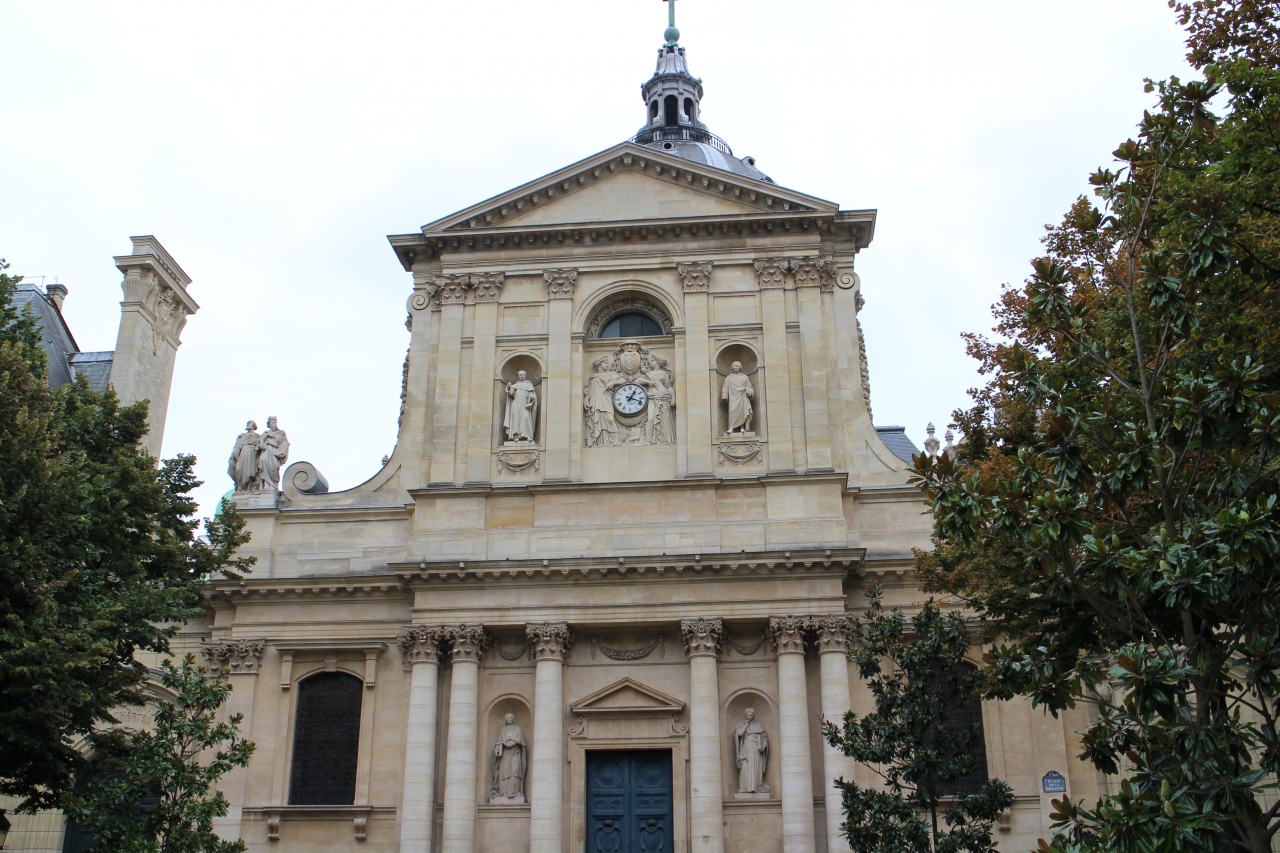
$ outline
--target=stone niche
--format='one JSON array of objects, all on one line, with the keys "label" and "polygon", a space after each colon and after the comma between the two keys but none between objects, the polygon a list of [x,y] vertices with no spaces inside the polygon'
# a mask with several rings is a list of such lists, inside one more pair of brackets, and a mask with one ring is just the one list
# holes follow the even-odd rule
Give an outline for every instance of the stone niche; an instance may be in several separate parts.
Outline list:
[{"label": "stone niche", "polygon": [[[763,801],[778,800],[780,789],[780,744],[777,709],[772,699],[759,690],[748,688],[733,692],[723,706],[722,715],[724,734],[722,753],[724,761],[723,775],[725,786],[724,796],[727,801]],[[764,727],[769,743],[768,757],[764,779],[770,790],[766,792],[742,795],[738,792],[739,771],[736,760],[736,743],[735,728],[743,720],[747,707],[755,710],[755,719]]]},{"label": "stone niche", "polygon": [[[493,700],[481,717],[478,774],[478,799],[476,836],[477,848],[500,853],[514,853],[528,850],[530,841],[530,807],[528,803],[528,772],[532,757],[533,718],[530,706],[523,696],[507,693]],[[490,803],[494,764],[494,745],[504,724],[506,713],[511,713],[523,731],[526,747],[526,794],[524,803]]]}]

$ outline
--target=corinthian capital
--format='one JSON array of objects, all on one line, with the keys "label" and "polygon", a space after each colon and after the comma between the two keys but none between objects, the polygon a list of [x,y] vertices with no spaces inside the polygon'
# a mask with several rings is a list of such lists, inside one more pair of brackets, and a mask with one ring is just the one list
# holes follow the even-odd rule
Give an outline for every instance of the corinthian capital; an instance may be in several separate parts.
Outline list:
[{"label": "corinthian capital", "polygon": [[476,302],[496,302],[505,280],[505,273],[481,273],[470,275],[470,282],[474,292]]},{"label": "corinthian capital", "polygon": [[770,618],[768,632],[774,644],[776,654],[804,653],[805,638],[808,628],[808,620],[802,617],[787,616]]},{"label": "corinthian capital", "polygon": [[203,653],[211,669],[221,670],[225,669],[234,674],[244,673],[253,675],[258,672],[262,655],[265,647],[265,641],[260,639],[251,640],[242,639],[207,645],[203,648]]},{"label": "corinthian capital", "polygon": [[466,292],[470,285],[470,276],[466,274],[457,275],[443,274],[436,277],[435,282],[436,287],[435,294],[440,304],[462,304],[466,297]]},{"label": "corinthian capital", "polygon": [[576,280],[579,270],[574,268],[557,269],[545,270],[543,274],[548,287],[548,298],[573,298]]},{"label": "corinthian capital", "polygon": [[682,280],[684,292],[705,292],[709,290],[709,280],[713,267],[711,262],[705,263],[689,263],[677,264],[677,270]]},{"label": "corinthian capital", "polygon": [[406,627],[398,642],[398,646],[407,662],[411,664],[420,663],[438,663],[441,650],[446,640],[446,635],[441,627],[416,625]]},{"label": "corinthian capital", "polygon": [[546,660],[562,661],[573,641],[573,635],[567,623],[529,623],[526,628],[526,635],[533,648],[535,661]]},{"label": "corinthian capital", "polygon": [[809,623],[816,634],[819,654],[832,653],[848,654],[850,635],[848,618],[842,614],[834,614],[826,616],[813,618]]},{"label": "corinthian capital", "polygon": [[783,288],[785,284],[785,273],[788,267],[788,261],[784,258],[764,258],[754,260],[754,266],[756,270],[758,287],[762,289],[771,288]]},{"label": "corinthian capital", "polygon": [[718,656],[724,634],[723,621],[718,618],[699,618],[690,620],[681,620],[680,629],[685,643],[687,656],[692,657],[701,655]]},{"label": "corinthian capital", "polygon": [[486,629],[482,626],[464,624],[450,627],[443,630],[451,645],[451,658],[452,662],[467,661],[479,662],[485,649],[491,644],[492,638]]}]

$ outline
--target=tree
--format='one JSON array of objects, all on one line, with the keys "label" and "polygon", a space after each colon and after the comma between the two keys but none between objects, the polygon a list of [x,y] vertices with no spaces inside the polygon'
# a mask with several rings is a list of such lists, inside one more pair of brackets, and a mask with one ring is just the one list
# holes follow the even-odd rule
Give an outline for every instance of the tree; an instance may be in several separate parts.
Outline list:
[{"label": "tree", "polygon": [[[965,723],[963,710],[977,683],[963,659],[970,641],[962,616],[955,611],[944,614],[931,598],[909,622],[900,608],[884,609],[879,583],[866,592],[870,611],[852,622],[852,637],[858,650],[852,656],[874,699],[875,711],[861,718],[848,711],[841,726],[823,720],[823,735],[832,746],[871,768],[884,781],[882,786],[863,788],[853,781],[836,780],[842,790],[846,820],[842,827],[854,850],[875,853],[976,853],[995,849],[991,837],[992,824],[1013,801],[1012,789],[999,779],[979,780],[980,769],[985,769],[980,723]],[[947,829],[938,827],[941,808]]]},{"label": "tree", "polygon": [[84,765],[79,742],[94,739],[99,728],[113,723],[111,708],[141,702],[137,689],[148,673],[134,661],[137,651],[167,652],[169,639],[183,620],[200,611],[199,585],[204,577],[247,570],[252,560],[234,557],[235,548],[247,541],[242,518],[231,508],[206,525],[207,540],[196,537],[194,457],[181,455],[159,466],[137,443],[146,432],[146,403],[122,407],[112,391],[94,393],[83,378],[56,390],[47,387],[45,358],[35,318],[15,311],[11,300],[19,279],[0,273],[0,793],[23,797],[22,810],[55,807]]},{"label": "tree", "polygon": [[1172,4],[1189,33],[1189,57],[1204,79],[1147,82],[1158,102],[1114,154],[1119,166],[1092,175],[1098,205],[1082,197],[1047,237],[1025,285],[1006,288],[996,309],[998,342],[970,336],[968,347],[990,379],[956,420],[965,437],[959,453],[915,465],[934,509],[936,549],[917,558],[926,589],[961,595],[976,612],[984,639],[1002,644],[987,657],[985,691],[991,697],[1025,696],[1055,712],[1082,700],[1096,705],[1096,718],[1085,735],[1083,756],[1105,773],[1125,775],[1119,792],[1088,806],[1065,799],[1057,803],[1055,838],[1041,847],[1064,851],[1269,850],[1280,823],[1280,805],[1268,803],[1280,757],[1276,731],[1280,682],[1280,506],[1280,70],[1280,4],[1255,0],[1199,0]]},{"label": "tree", "polygon": [[255,745],[240,737],[239,728],[244,716],[237,713],[218,723],[216,715],[232,688],[223,673],[211,675],[189,653],[178,666],[164,660],[161,684],[175,695],[172,700],[161,700],[154,715],[154,732],[142,731],[111,743],[97,763],[97,781],[68,796],[66,810],[69,818],[92,833],[105,853],[241,853],[247,848],[243,840],[223,841],[213,832],[213,819],[228,814],[228,800],[213,786],[230,769],[247,766]]}]

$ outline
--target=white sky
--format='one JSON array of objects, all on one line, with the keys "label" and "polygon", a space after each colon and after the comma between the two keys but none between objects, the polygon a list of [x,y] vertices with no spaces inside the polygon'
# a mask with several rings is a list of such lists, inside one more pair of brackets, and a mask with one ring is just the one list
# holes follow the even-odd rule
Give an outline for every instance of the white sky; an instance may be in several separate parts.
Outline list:
[{"label": "white sky", "polygon": [[[395,443],[407,295],[412,287],[385,240],[623,141],[644,121],[638,86],[649,77],[667,17],[659,0],[443,0],[339,2],[0,2],[0,252],[18,273],[67,283],[66,316],[83,350],[113,349],[121,293],[111,256],[130,252],[129,235],[155,234],[194,280],[189,292],[203,307],[188,323],[178,358],[163,454],[197,453],[204,512],[229,485],[224,461],[245,420],[277,414],[293,445],[291,461],[311,460],[338,490],[366,480]],[[845,209],[879,208],[875,241],[858,257],[876,422],[903,425],[920,445],[927,420],[943,426],[979,379],[958,335],[987,329],[1001,282],[1023,280],[1046,223],[1057,221],[1149,105],[1142,78],[1187,75],[1182,34],[1164,0],[877,2],[863,0],[680,0],[677,18],[692,70],[705,81],[704,120],[741,155],[753,155],[778,184],[838,202]]]}]

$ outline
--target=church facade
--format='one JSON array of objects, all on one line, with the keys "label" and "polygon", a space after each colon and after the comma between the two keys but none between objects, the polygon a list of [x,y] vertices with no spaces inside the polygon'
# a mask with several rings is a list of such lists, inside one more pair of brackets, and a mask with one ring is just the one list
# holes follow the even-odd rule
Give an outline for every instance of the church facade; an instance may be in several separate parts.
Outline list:
[{"label": "church facade", "polygon": [[[253,853],[312,851],[603,853],[613,851],[808,853],[846,851],[836,778],[877,778],[823,743],[818,721],[871,710],[869,693],[848,660],[847,616],[861,611],[866,585],[879,580],[894,604],[917,606],[912,549],[929,547],[930,521],[921,495],[871,420],[856,257],[873,243],[877,215],[782,187],[708,131],[700,116],[702,86],[670,32],[643,92],[645,126],[629,141],[389,241],[405,271],[410,346],[405,362],[398,444],[379,472],[354,489],[331,493],[315,464],[287,461],[288,440],[276,424],[240,436],[229,468],[258,563],[244,581],[211,584],[208,619],[188,625],[182,641],[232,673],[230,707],[258,748],[250,765],[224,780],[231,808],[219,831],[246,840]],[[1018,798],[998,829],[1001,849],[1028,849],[1047,831],[1053,790],[1089,798],[1100,782],[1075,756],[1085,709],[1055,720],[1022,702],[974,704],[984,732],[986,772],[1012,783]]]}]

